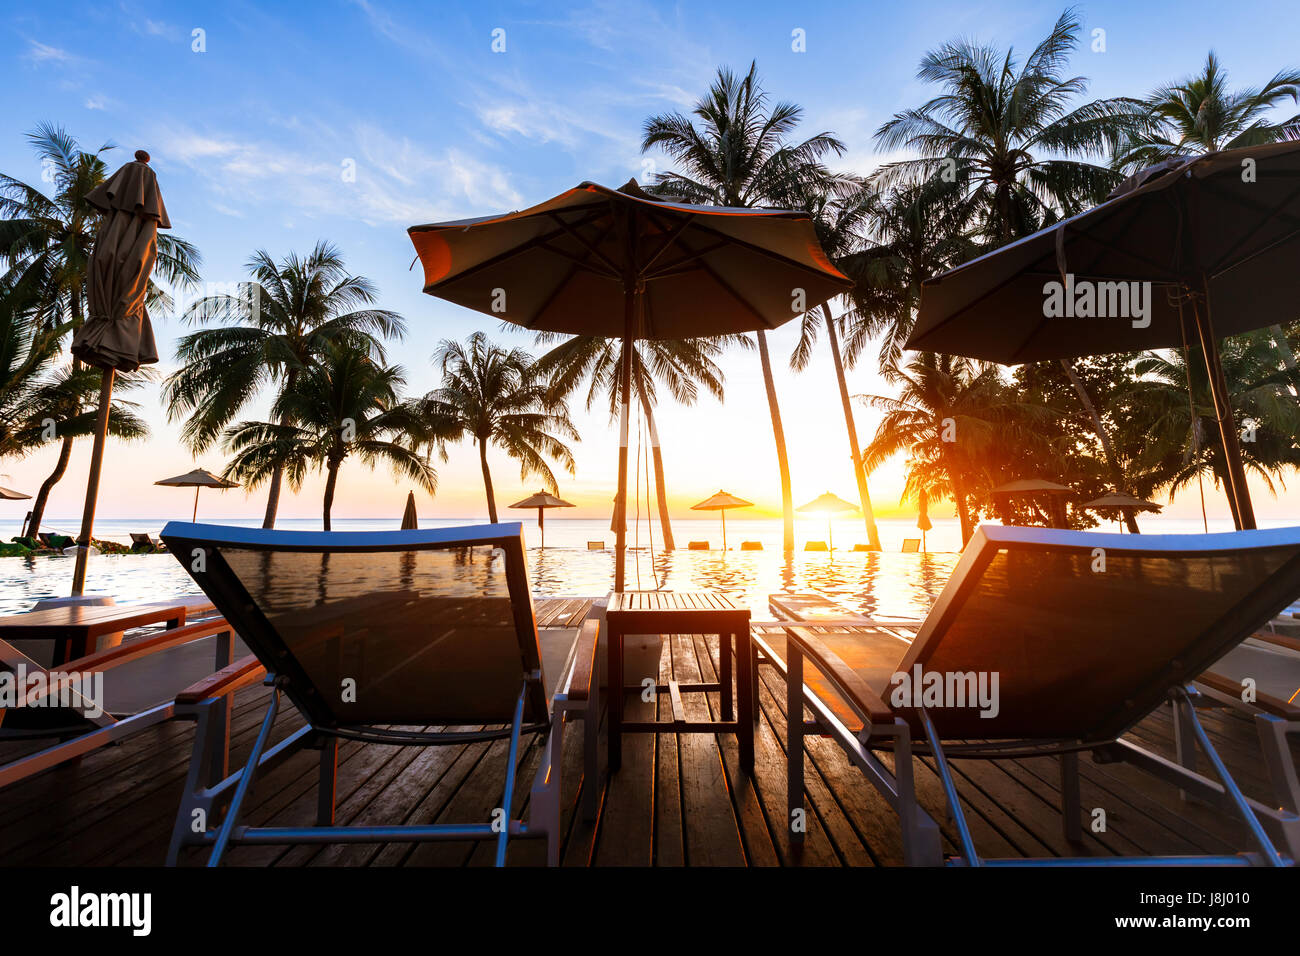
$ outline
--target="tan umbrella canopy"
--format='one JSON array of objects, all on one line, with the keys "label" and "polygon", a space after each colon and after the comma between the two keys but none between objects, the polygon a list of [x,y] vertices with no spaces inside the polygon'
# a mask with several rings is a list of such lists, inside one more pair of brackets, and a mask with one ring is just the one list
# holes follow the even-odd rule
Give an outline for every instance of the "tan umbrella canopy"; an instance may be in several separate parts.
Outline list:
[{"label": "tan umbrella canopy", "polygon": [[0,486],[0,499],[7,500],[17,500],[30,499],[31,495],[16,491]]},{"label": "tan umbrella canopy", "polygon": [[752,507],[754,503],[720,490],[716,494],[692,506],[691,510],[716,510],[721,513],[723,550],[726,550],[726,539],[725,514],[728,509]]},{"label": "tan umbrella canopy", "polygon": [[157,253],[157,229],[171,226],[147,152],[137,149],[134,159],[86,196],[87,203],[104,213],[87,266],[87,319],[74,336],[70,350],[80,361],[103,370],[97,421],[81,529],[78,540],[72,595],[77,597],[83,593],[115,373],[118,369],[129,371],[159,361],[146,306],[148,288]]},{"label": "tan umbrella canopy", "polygon": [[1032,497],[1038,495],[1048,495],[1051,501],[1049,510],[1054,527],[1066,527],[1063,503],[1060,496],[1073,494],[1073,488],[1043,479],[1020,479],[1005,483],[991,491],[995,495]]},{"label": "tan umbrella canopy", "polygon": [[418,523],[414,493],[410,490],[401,521],[401,530],[414,530],[418,529]]},{"label": "tan umbrella canopy", "polygon": [[809,216],[801,211],[722,207],[660,202],[631,181],[616,190],[588,181],[536,206],[504,215],[411,227],[408,232],[423,266],[425,292],[532,330],[622,338],[620,443],[617,491],[611,528],[616,534],[615,590],[623,591],[625,574],[629,386],[636,339],[673,339],[772,329],[846,291],[853,284],[830,264],[818,241]]},{"label": "tan umbrella canopy", "polygon": [[827,491],[817,498],[794,509],[802,513],[826,514],[828,523],[828,545],[833,551],[833,540],[831,530],[832,515],[839,513],[859,510],[858,506],[851,503]]},{"label": "tan umbrella canopy", "polygon": [[1162,510],[1162,505],[1148,500],[1140,499],[1121,493],[1110,493],[1097,499],[1085,503],[1081,507],[1089,509],[1113,509],[1128,513],[1133,513],[1141,511],[1153,511],[1158,512]]},{"label": "tan umbrella canopy", "polygon": [[196,521],[199,490],[205,487],[224,489],[239,487],[236,482],[228,481],[202,468],[196,468],[190,472],[174,477],[156,481],[155,485],[179,487],[195,487],[194,509],[192,519]]},{"label": "tan umbrella canopy", "polygon": [[[1227,462],[1227,496],[1237,528],[1256,527],[1217,339],[1293,319],[1300,294],[1300,269],[1294,268],[1300,245],[1300,141],[1284,141],[1167,160],[1131,176],[1100,205],[924,282],[917,320],[906,348],[966,356],[1011,365],[1040,360],[1200,345]],[[1092,291],[1095,303],[1106,295],[1108,315],[1087,317],[1072,308],[1065,316],[1046,308],[1047,283],[1055,283],[1064,305],[1067,286],[1072,301]],[[1145,315],[1109,306],[1145,292],[1142,283],[1150,283]]]},{"label": "tan umbrella canopy", "polygon": [[572,504],[543,490],[531,496],[508,506],[512,509],[536,509],[538,513],[538,524],[541,540],[541,544],[544,548],[544,511],[548,508],[559,508],[576,507]]}]

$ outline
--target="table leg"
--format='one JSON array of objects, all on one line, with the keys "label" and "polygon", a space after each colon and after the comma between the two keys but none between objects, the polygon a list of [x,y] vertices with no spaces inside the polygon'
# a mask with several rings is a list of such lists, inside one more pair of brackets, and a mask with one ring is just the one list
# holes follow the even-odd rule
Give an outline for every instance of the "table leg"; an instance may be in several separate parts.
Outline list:
[{"label": "table leg", "polygon": [[752,772],[754,761],[754,749],[755,701],[753,692],[754,688],[752,676],[753,663],[752,650],[748,629],[736,634],[737,684],[737,727],[740,765],[746,772]]},{"label": "table leg", "polygon": [[732,657],[732,637],[730,633],[719,634],[719,642],[721,697],[721,719],[726,722],[733,719]]},{"label": "table leg", "polygon": [[608,754],[608,770],[610,774],[620,768],[621,762],[621,727],[625,697],[623,685],[623,634],[618,629],[611,627],[609,631],[607,662],[607,680],[609,693],[607,738]]}]

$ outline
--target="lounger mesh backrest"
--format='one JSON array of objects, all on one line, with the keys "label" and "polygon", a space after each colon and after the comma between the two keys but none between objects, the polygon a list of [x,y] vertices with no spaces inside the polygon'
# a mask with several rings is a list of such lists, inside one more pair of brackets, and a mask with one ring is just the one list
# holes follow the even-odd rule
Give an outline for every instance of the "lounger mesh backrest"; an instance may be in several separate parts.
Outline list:
[{"label": "lounger mesh backrest", "polygon": [[[330,727],[384,724],[417,725],[466,725],[509,722],[526,675],[541,668],[519,524],[435,531],[309,535],[175,524],[163,531],[165,542],[269,670],[289,678],[288,694],[316,726]],[[533,686],[525,711],[530,721],[545,720],[547,704],[542,685]],[[203,568],[194,570],[194,550],[203,552]]]},{"label": "lounger mesh backrest", "polygon": [[977,707],[931,709],[944,737],[1072,738],[1101,739],[1116,736],[1151,711],[1174,686],[1188,682],[1300,595],[1300,529],[1209,535],[1166,536],[1106,535],[1036,529],[991,527],[980,530],[899,667],[901,672],[946,675],[998,673],[998,717],[981,719]]}]

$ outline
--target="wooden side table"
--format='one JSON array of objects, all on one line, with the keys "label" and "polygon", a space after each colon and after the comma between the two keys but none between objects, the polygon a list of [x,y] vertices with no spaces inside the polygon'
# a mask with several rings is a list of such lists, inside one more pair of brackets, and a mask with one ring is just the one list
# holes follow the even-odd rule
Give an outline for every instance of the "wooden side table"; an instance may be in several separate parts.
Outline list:
[{"label": "wooden side table", "polygon": [[[755,705],[753,674],[753,653],[749,635],[750,611],[734,604],[724,595],[711,591],[693,592],[632,591],[610,593],[606,618],[609,697],[608,734],[608,762],[611,773],[621,765],[621,738],[624,733],[736,733],[738,741],[740,765],[746,770],[753,770]],[[630,634],[715,634],[719,635],[720,682],[679,684],[675,681],[656,685],[656,693],[669,693],[673,716],[671,720],[623,721],[625,696],[628,691],[639,692],[644,688],[624,686],[623,662],[624,636]],[[721,692],[721,719],[716,721],[687,721],[681,701],[681,693]],[[735,700],[737,713],[733,715],[732,658],[733,641],[737,663]]]}]

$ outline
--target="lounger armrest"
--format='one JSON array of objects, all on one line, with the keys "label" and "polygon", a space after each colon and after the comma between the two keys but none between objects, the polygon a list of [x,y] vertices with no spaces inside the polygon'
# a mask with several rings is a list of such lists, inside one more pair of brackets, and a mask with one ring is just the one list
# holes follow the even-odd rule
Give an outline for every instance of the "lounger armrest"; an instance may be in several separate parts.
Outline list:
[{"label": "lounger armrest", "polygon": [[807,627],[789,625],[786,629],[788,639],[799,646],[802,651],[845,697],[873,725],[889,725],[894,722],[895,714],[858,674],[850,668],[812,632]]},{"label": "lounger armrest", "polygon": [[570,701],[586,701],[589,697],[594,668],[596,646],[598,642],[600,621],[596,618],[591,618],[584,621],[579,630],[575,646],[572,668],[567,687],[563,692]]},{"label": "lounger armrest", "polygon": [[81,658],[64,663],[53,669],[65,672],[99,672],[149,655],[159,651],[232,630],[231,626],[221,617],[209,619],[193,624],[162,631],[150,637],[123,643],[115,647],[89,654]]},{"label": "lounger armrest", "polygon": [[1300,652],[1300,639],[1286,635],[1262,631],[1258,631],[1250,636],[1256,640],[1275,646],[1280,647],[1294,651]]},{"label": "lounger armrest", "polygon": [[[1247,704],[1243,701],[1243,705],[1254,708],[1289,721],[1300,721],[1300,707],[1279,698],[1257,691],[1255,700]],[[1239,699],[1243,688],[1239,681],[1213,672],[1207,671],[1197,677],[1196,681],[1228,697]]]},{"label": "lounger armrest", "polygon": [[206,699],[227,695],[258,680],[265,674],[265,670],[255,655],[250,654],[190,686],[179,693],[175,699],[176,704],[194,704]]}]

